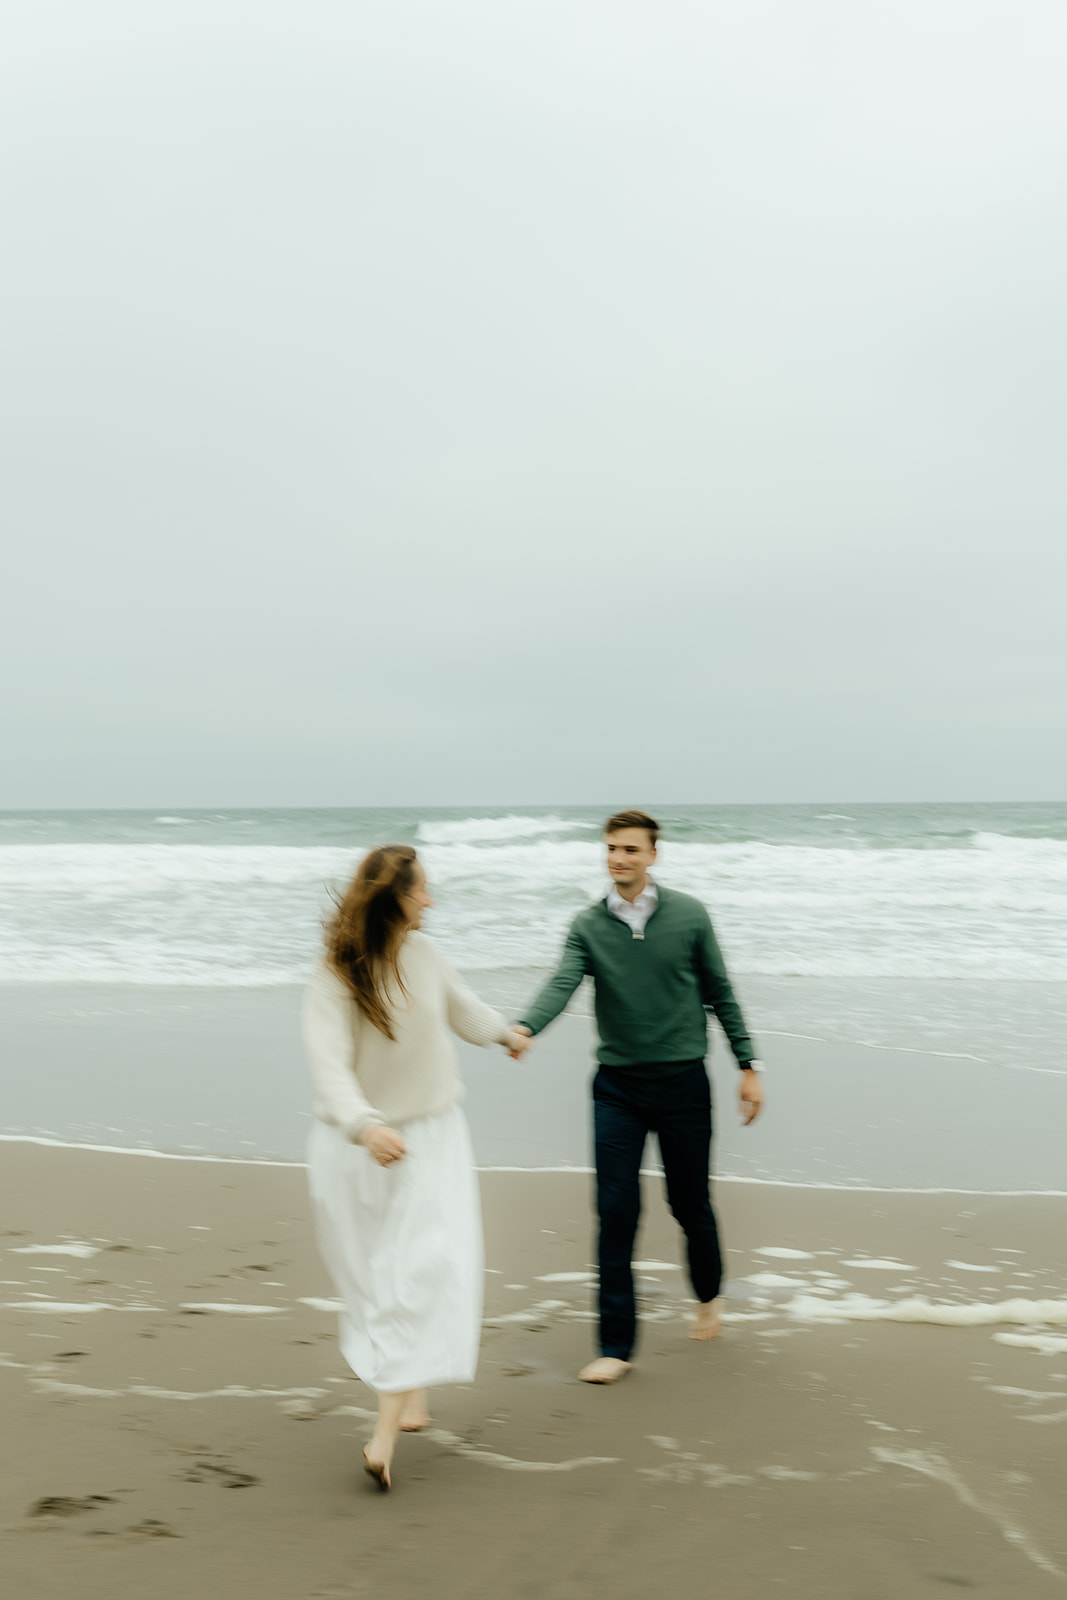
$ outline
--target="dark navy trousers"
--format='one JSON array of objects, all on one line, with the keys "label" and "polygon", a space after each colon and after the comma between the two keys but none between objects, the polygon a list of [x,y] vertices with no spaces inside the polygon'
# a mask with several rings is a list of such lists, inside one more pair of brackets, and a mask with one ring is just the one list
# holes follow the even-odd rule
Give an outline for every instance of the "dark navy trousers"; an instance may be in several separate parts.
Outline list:
[{"label": "dark navy trousers", "polygon": [[709,1196],[711,1124],[710,1084],[703,1061],[689,1063],[681,1070],[672,1062],[657,1076],[653,1065],[632,1073],[601,1066],[593,1083],[595,1152],[599,1225],[599,1291],[600,1347],[603,1355],[629,1360],[636,1340],[636,1309],[631,1257],[640,1214],[640,1170],[647,1135],[656,1134],[663,1163],[668,1204],[686,1236],[690,1280],[697,1299],[705,1303],[719,1295],[722,1269],[718,1231]]}]

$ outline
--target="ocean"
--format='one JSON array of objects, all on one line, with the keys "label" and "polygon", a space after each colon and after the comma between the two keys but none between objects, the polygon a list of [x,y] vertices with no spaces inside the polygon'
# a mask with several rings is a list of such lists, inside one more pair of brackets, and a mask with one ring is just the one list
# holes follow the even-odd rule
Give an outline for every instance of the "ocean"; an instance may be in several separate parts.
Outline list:
[{"label": "ocean", "polygon": [[[371,844],[410,841],[420,852],[436,903],[425,924],[450,959],[493,1003],[518,1008],[553,962],[570,917],[604,888],[599,837],[603,807],[514,807],[133,812],[11,812],[0,815],[0,989],[47,1014],[51,995],[80,996],[82,1012],[93,1012],[93,995],[162,996],[171,1013],[186,992],[242,991],[245,1015],[255,994],[301,984],[318,950],[331,895]],[[880,1072],[893,1072],[909,1052],[996,1072],[1067,1075],[1067,804],[820,805],[655,807],[664,832],[656,876],[707,903],[753,1032],[762,1040],[796,1038],[877,1050]],[[41,1130],[58,1121],[29,1110],[23,1092],[17,1113],[3,1124],[9,1132]],[[34,1063],[16,1052],[20,1081]],[[588,1014],[588,997],[579,994],[573,1010]],[[251,1139],[250,1154],[278,1147]]]}]

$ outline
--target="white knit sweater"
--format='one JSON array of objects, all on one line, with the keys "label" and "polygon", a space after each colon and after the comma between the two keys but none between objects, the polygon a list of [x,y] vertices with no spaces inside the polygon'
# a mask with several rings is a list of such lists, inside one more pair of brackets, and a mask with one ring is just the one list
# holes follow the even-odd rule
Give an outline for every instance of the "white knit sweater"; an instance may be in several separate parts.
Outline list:
[{"label": "white knit sweater", "polygon": [[399,995],[391,1008],[395,1040],[391,1041],[362,1014],[345,982],[323,962],[318,964],[306,991],[304,1005],[304,1035],[316,1091],[315,1114],[323,1121],[338,1127],[354,1142],[369,1124],[400,1125],[407,1121],[440,1113],[462,1098],[464,1090],[449,1029],[473,1044],[508,1043],[513,1036],[500,1015],[482,1002],[450,968],[429,937],[412,930],[403,941],[398,964],[407,998]]}]

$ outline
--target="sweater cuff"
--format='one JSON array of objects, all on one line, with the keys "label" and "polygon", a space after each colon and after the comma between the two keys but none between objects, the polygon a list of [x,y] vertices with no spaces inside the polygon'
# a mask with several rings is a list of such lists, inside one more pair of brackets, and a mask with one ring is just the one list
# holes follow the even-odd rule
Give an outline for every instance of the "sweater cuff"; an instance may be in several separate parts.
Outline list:
[{"label": "sweater cuff", "polygon": [[342,1125],[342,1131],[349,1142],[354,1144],[359,1143],[361,1136],[370,1126],[386,1126],[385,1118],[375,1110],[369,1110],[364,1113],[349,1120]]}]

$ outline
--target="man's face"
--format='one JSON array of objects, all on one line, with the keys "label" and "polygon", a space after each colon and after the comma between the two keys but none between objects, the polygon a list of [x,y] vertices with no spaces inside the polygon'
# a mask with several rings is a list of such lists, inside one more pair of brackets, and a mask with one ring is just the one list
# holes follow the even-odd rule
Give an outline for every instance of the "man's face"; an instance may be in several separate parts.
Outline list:
[{"label": "man's face", "polygon": [[606,836],[605,841],[609,874],[616,885],[623,890],[641,882],[655,861],[657,852],[647,831],[641,828],[627,828]]}]

